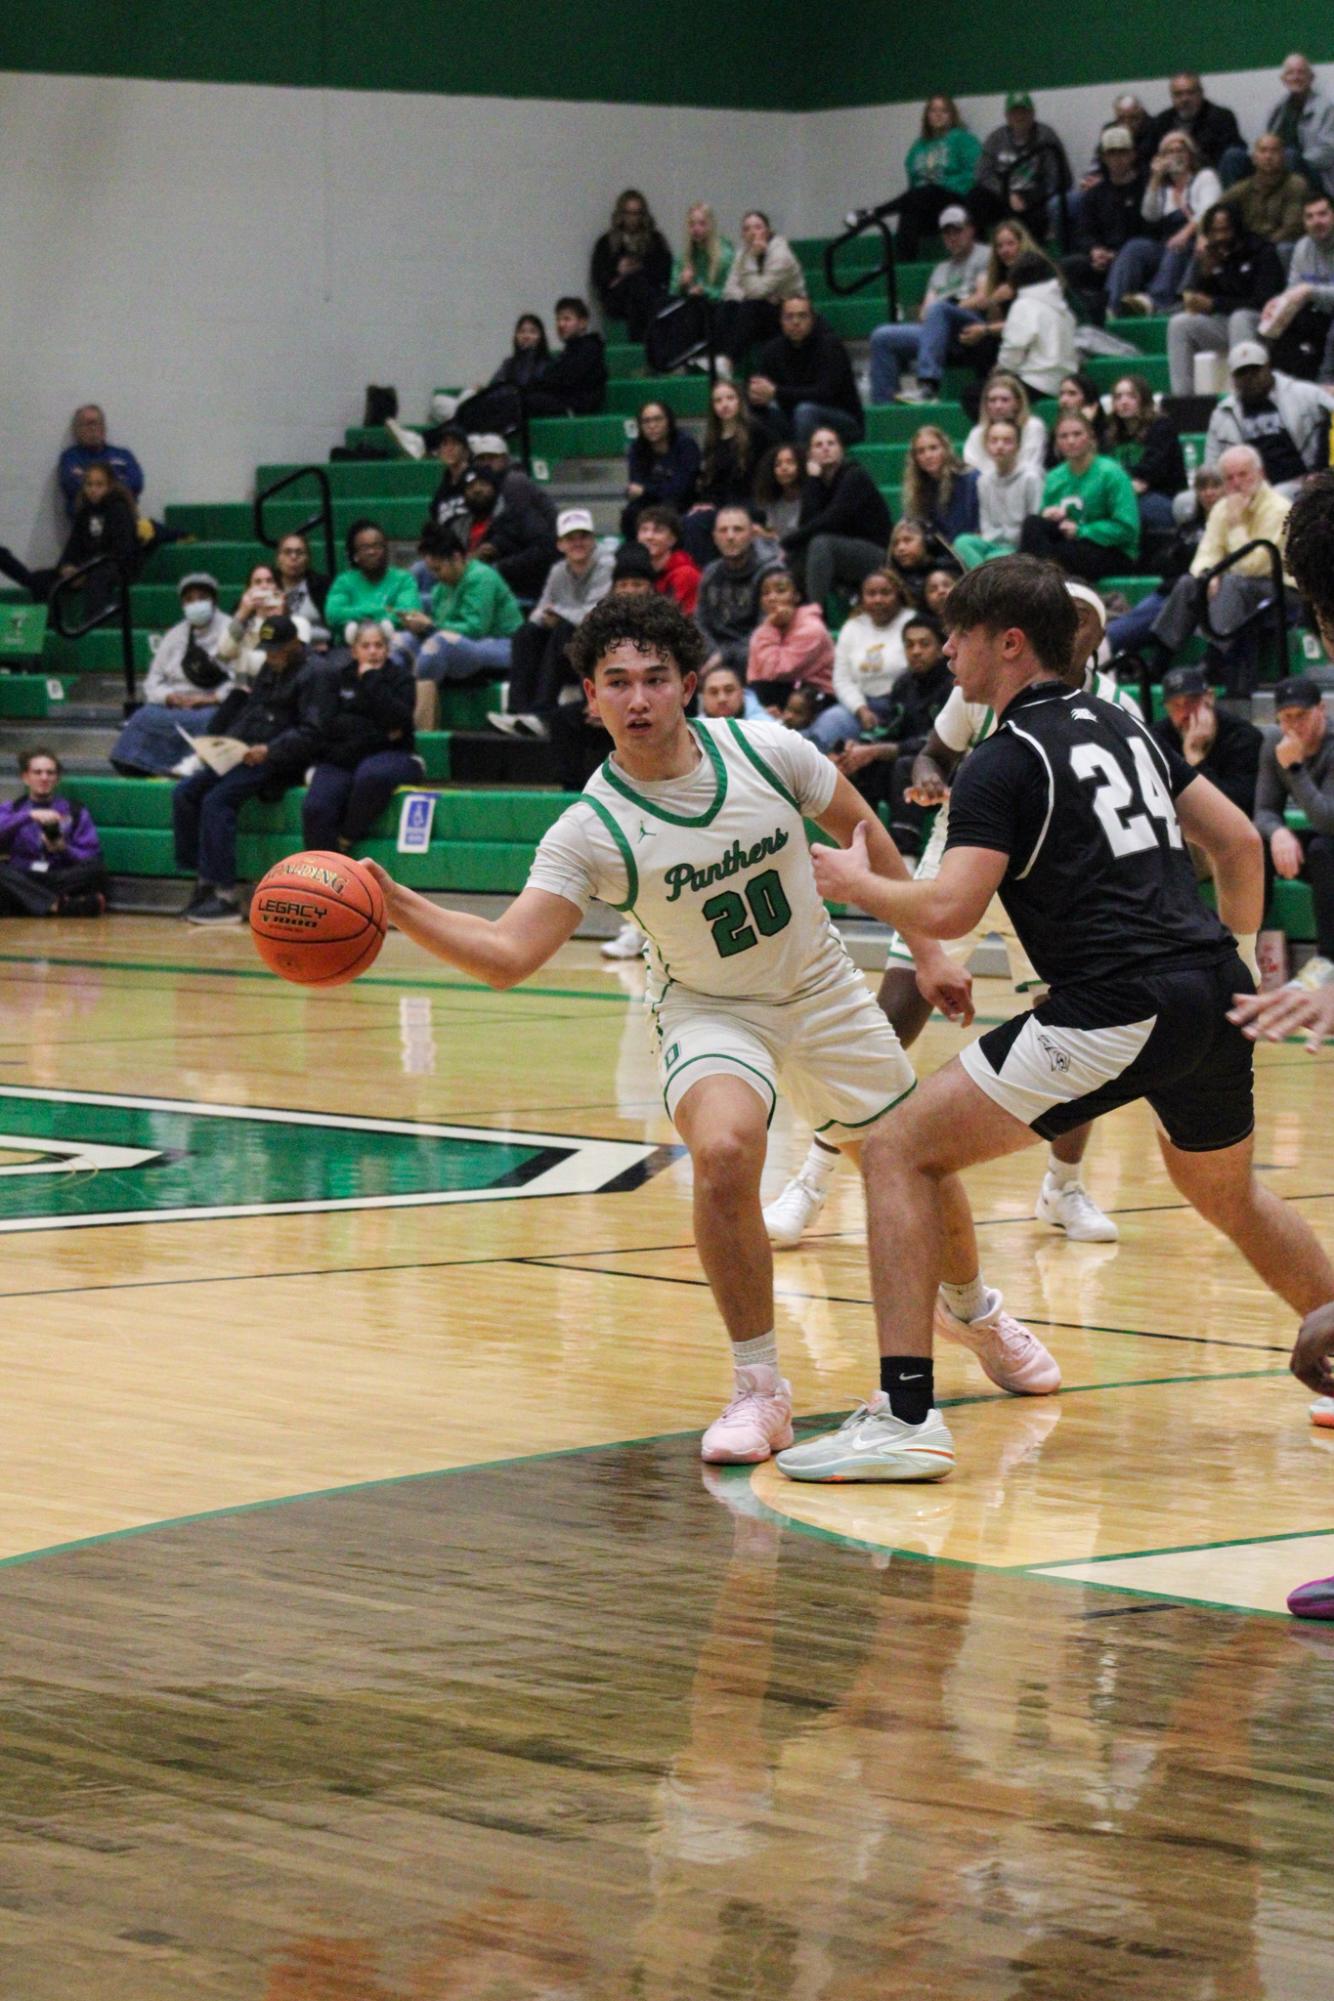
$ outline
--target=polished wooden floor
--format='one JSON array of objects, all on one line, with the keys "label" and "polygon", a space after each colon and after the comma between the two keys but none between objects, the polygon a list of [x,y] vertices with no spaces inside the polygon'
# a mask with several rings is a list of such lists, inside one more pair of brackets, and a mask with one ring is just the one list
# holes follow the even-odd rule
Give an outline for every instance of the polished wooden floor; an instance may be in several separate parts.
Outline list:
[{"label": "polished wooden floor", "polygon": [[[1334,1567],[1334,1434],[1314,1433],[1286,1365],[1291,1319],[1173,1196],[1140,1111],[1103,1122],[1087,1178],[1121,1225],[1120,1245],[1073,1247],[1031,1221],[1037,1155],[971,1176],[989,1277],[1062,1358],[1065,1392],[1041,1403],[1001,1399],[962,1353],[939,1358],[961,1465],[944,1486],[903,1491],[792,1488],[767,1469],[702,1475],[695,1438],[726,1390],[725,1350],[690,1245],[688,1178],[654,1088],[629,970],[576,944],[531,988],[503,997],[445,977],[398,937],[356,987],[309,996],[260,974],[244,935],[127,920],[0,930],[0,1277],[6,1454],[0,1492],[0,1995],[7,2001],[245,2001],[863,2000],[896,1994],[1010,2001],[1324,1996],[1334,1637],[1281,1616],[1291,1584]],[[780,1343],[803,1417],[847,1407],[873,1380],[859,1190],[845,1175],[808,1245],[778,1262]],[[1334,1188],[1331,1062],[1289,1045],[1261,1056],[1260,1157],[1269,1180],[1327,1231]],[[805,1146],[782,1112],[773,1127],[773,1186]],[[920,1046],[928,1070],[959,1042],[941,1025]],[[1008,985],[984,983],[983,1012],[1010,1012]]]}]

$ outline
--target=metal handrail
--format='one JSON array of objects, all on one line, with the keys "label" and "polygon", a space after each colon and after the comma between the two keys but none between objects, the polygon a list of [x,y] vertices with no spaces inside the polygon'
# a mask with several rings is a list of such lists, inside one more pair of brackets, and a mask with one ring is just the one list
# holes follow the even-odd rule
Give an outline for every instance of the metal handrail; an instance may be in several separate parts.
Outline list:
[{"label": "metal handrail", "polygon": [[[110,554],[100,554],[58,580],[48,598],[48,615],[52,629],[61,637],[75,640],[115,620],[119,620],[125,693],[123,713],[128,717],[138,705],[135,689],[134,640],[130,592],[133,570],[129,564]],[[66,624],[63,615],[66,598],[74,596],[87,577],[105,571],[113,573],[120,584],[117,598],[77,625]]]},{"label": "metal handrail", "polygon": [[[897,320],[899,309],[896,258],[894,239],[883,214],[876,210],[859,212],[849,217],[843,234],[826,244],[823,261],[826,281],[830,291],[837,297],[850,297],[883,278],[886,286],[887,317],[892,322]],[[836,257],[844,246],[866,234],[871,228],[879,231],[883,254],[881,264],[869,266],[853,283],[841,284],[836,271]]]},{"label": "metal handrail", "polygon": [[253,506],[253,521],[256,540],[267,547],[276,548],[283,537],[267,533],[264,518],[265,504],[276,495],[304,478],[311,477],[317,481],[320,491],[320,508],[294,531],[306,537],[317,527],[322,529],[325,542],[327,574],[333,577],[339,569],[335,536],[331,487],[326,467],[312,463],[298,468],[271,483],[256,495]]},{"label": "metal handrail", "polygon": [[[1210,640],[1230,639],[1266,619],[1271,623],[1275,639],[1277,672],[1281,679],[1286,670],[1288,617],[1287,594],[1281,553],[1277,545],[1266,538],[1255,538],[1224,558],[1201,576],[1202,591],[1200,621],[1202,631]],[[1244,558],[1259,549],[1267,554],[1273,592],[1226,633],[1217,632],[1212,622],[1212,600],[1207,586],[1215,579],[1222,576]]]}]

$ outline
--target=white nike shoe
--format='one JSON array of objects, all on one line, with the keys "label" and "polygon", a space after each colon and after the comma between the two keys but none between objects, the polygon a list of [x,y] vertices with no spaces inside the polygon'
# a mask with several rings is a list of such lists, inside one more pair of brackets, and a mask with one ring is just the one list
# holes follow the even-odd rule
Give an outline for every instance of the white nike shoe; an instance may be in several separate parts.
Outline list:
[{"label": "white nike shoe", "polygon": [[1036,1202],[1036,1218],[1062,1230],[1070,1240],[1078,1242],[1113,1242],[1119,1239],[1119,1230],[1115,1222],[1097,1207],[1080,1181],[1059,1185],[1048,1171],[1044,1177]]},{"label": "white nike shoe", "polygon": [[766,1232],[772,1245],[779,1249],[796,1247],[811,1224],[818,1218],[827,1200],[828,1182],[818,1183],[799,1173],[788,1182],[775,1200],[763,1209],[763,1219]]},{"label": "white nike shoe", "polygon": [[914,1425],[894,1417],[887,1394],[879,1390],[834,1431],[779,1452],[774,1463],[785,1476],[797,1481],[840,1483],[936,1481],[947,1476],[955,1466],[953,1440],[938,1409],[932,1409],[922,1424]]},{"label": "white nike shoe", "polygon": [[1334,1396],[1323,1395],[1314,1399],[1309,1406],[1309,1414],[1312,1424],[1321,1428],[1334,1429]]},{"label": "white nike shoe", "polygon": [[602,957],[612,960],[631,960],[642,956],[646,942],[645,934],[632,922],[625,922],[615,937],[604,942],[600,949]]},{"label": "white nike shoe", "polygon": [[940,1293],[937,1297],[934,1314],[934,1331],[942,1338],[973,1351],[991,1382],[1013,1394],[1039,1395],[1052,1393],[1061,1386],[1060,1365],[1034,1334],[1003,1310],[1002,1295],[989,1287],[987,1313],[968,1323],[954,1314]]}]

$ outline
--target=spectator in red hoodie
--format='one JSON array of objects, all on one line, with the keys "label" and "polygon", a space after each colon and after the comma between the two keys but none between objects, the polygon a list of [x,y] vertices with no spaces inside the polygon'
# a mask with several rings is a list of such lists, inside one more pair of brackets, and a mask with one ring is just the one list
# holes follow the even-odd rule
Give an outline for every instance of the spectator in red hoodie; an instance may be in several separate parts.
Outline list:
[{"label": "spectator in red hoodie", "polygon": [[658,594],[671,595],[686,616],[694,615],[701,573],[699,567],[680,546],[682,527],[680,518],[675,509],[665,505],[654,505],[644,509],[639,516],[636,532],[637,541],[648,551],[655,575],[654,587]]}]

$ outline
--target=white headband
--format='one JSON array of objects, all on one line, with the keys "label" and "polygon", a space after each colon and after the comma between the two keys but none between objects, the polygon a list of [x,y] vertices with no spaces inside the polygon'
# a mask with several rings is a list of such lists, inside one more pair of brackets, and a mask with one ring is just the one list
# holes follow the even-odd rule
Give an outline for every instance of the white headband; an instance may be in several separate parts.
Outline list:
[{"label": "white headband", "polygon": [[1065,586],[1068,594],[1078,602],[1087,603],[1098,613],[1101,627],[1105,631],[1107,623],[1107,608],[1100,596],[1089,586],[1082,582],[1067,580]]}]

